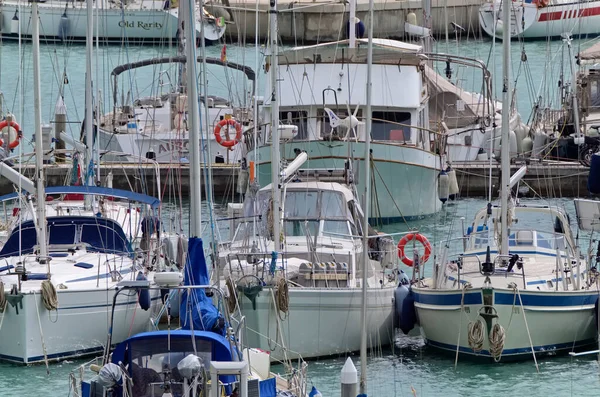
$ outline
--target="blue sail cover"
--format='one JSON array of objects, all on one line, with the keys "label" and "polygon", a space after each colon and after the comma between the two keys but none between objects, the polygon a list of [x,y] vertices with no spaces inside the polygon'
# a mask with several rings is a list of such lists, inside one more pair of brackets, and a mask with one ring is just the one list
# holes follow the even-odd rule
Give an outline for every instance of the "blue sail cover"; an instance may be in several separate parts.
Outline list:
[{"label": "blue sail cover", "polygon": [[[182,329],[187,330],[196,330],[213,331],[222,335],[225,335],[225,328],[221,317],[217,309],[213,304],[212,300],[208,298],[203,290],[199,289],[192,289],[188,295],[188,291],[184,290],[181,298],[180,311],[180,317]],[[185,272],[184,285],[209,285],[208,271],[204,255],[202,239],[198,238],[190,238],[188,245],[188,254]]]}]

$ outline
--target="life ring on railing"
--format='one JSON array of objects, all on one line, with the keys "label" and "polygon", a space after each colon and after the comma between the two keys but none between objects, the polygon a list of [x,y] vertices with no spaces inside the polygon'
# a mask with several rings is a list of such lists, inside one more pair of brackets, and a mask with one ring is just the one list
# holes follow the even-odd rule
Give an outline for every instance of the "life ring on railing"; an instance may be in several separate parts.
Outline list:
[{"label": "life ring on railing", "polygon": [[549,4],[549,0],[537,0],[537,4],[538,8],[544,8],[548,6]]},{"label": "life ring on railing", "polygon": [[425,263],[429,258],[431,254],[432,249],[431,245],[425,236],[421,234],[417,233],[409,233],[400,240],[398,244],[398,256],[405,265],[412,267],[414,261],[405,255],[405,250],[406,244],[414,239],[420,242],[423,246],[425,250],[423,256],[420,257],[420,263]]},{"label": "life ring on railing", "polygon": [[[16,136],[14,140],[10,142],[8,146],[11,150],[15,148],[19,145],[22,135],[19,124],[15,121],[14,120],[10,121],[10,122],[5,119],[5,120],[0,121],[0,131],[7,127],[11,127],[15,129],[16,132]],[[0,144],[2,147],[4,143],[2,139],[0,139]]]},{"label": "life ring on railing", "polygon": [[[217,143],[224,147],[230,148],[234,146],[241,141],[242,135],[242,125],[238,122],[233,119],[223,119],[215,126],[214,131],[215,141],[216,139]],[[235,139],[229,140],[224,141],[222,137],[220,132],[222,127],[227,125],[234,126],[236,131]]]}]

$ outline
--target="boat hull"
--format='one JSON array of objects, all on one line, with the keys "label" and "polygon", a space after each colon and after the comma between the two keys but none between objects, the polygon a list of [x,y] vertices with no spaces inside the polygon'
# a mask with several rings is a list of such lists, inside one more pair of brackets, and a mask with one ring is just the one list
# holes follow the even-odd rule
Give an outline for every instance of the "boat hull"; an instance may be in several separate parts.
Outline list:
[{"label": "boat hull", "polygon": [[[373,195],[371,201],[370,215],[386,222],[395,222],[417,218],[433,214],[441,209],[441,203],[438,198],[437,187],[437,177],[440,167],[439,158],[432,153],[412,146],[378,142],[372,142],[373,163],[371,179],[375,186],[372,190]],[[349,156],[354,158],[353,167],[355,179],[359,192],[364,192],[364,142],[328,141],[292,141],[281,145],[281,156],[291,161],[295,156],[295,151],[302,150],[308,152],[308,159],[302,168],[307,169],[344,169],[345,163]],[[247,158],[252,161],[257,158],[256,166],[259,184],[263,187],[271,183],[271,159],[270,146],[261,146],[257,152],[249,152]]]},{"label": "boat hull", "polygon": [[[270,288],[265,288],[256,299],[256,309],[248,298],[243,295],[240,299],[241,314],[245,317],[247,328],[247,345],[270,351],[272,360],[301,357],[305,359],[349,353],[360,350],[362,316],[361,312],[362,300],[362,288],[329,289],[323,288],[289,288],[289,310],[287,314],[277,313],[274,308],[273,295]],[[370,349],[388,345],[393,342],[394,333],[393,324],[393,299],[395,287],[370,288],[367,293],[367,342]],[[284,346],[287,350],[284,354]]]},{"label": "boat hull", "polygon": [[[104,41],[119,42],[161,42],[175,40],[177,32],[177,10],[147,9],[129,9],[124,12],[119,8],[107,8],[100,11],[98,26],[94,26],[94,33]],[[76,2],[74,7],[69,6],[65,8],[64,3],[50,1],[45,3],[39,3],[40,27],[40,35],[42,40],[49,41],[77,41],[82,42],[86,41],[87,14],[85,3]],[[28,3],[10,3],[4,2],[0,16],[0,30],[2,38],[9,39],[18,39],[20,32],[21,38],[30,39],[32,34],[31,9]],[[214,22],[204,22],[206,40],[211,41],[217,40],[223,35],[225,27],[218,27]],[[200,33],[200,23],[197,23],[197,29]]]},{"label": "boat hull", "polygon": [[[512,2],[510,30],[511,38],[539,39],[551,37],[559,37],[567,31],[574,36],[585,35],[600,35],[600,1],[578,2],[570,2],[563,4],[551,4],[545,7],[539,7],[533,3],[524,3],[520,2]],[[492,37],[502,38],[503,27],[500,3],[498,1],[484,4],[479,11],[479,19],[482,30]]]},{"label": "boat hull", "polygon": [[[22,307],[18,305],[18,312],[10,303],[0,317],[0,359],[19,364],[31,364],[43,362],[46,356],[50,361],[93,354],[102,351],[107,342],[114,289],[98,288],[100,289],[80,290],[57,289],[59,308],[55,311],[48,311],[43,304],[40,291],[23,294]],[[114,313],[114,325],[112,331],[112,343],[118,343],[137,333],[145,331],[149,328],[152,307],[146,312],[139,307],[136,294],[120,293]],[[158,303],[158,295],[152,301]]]},{"label": "boat hull", "polygon": [[[490,352],[489,327],[497,322],[505,329],[505,342],[500,361],[532,359],[532,349],[538,355],[551,355],[576,349],[595,342],[597,333],[594,312],[594,306],[598,298],[597,291],[549,292],[519,291],[521,302],[513,289],[484,290],[477,288],[465,290],[464,297],[460,290],[439,290],[420,288],[413,288],[417,315],[422,334],[427,344],[433,347],[455,353],[458,347],[460,354],[494,360]],[[482,351],[477,352],[469,345],[468,334],[469,323],[485,318],[478,314],[485,311],[483,303],[486,291],[491,291],[493,301],[493,309],[497,314],[497,319],[493,319],[484,334]]]}]

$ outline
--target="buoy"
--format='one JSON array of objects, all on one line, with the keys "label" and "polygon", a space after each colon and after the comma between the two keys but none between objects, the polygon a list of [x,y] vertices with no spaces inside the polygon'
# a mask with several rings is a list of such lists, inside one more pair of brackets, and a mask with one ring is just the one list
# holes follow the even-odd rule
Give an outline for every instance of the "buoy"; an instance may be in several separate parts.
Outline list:
[{"label": "buoy", "polygon": [[449,198],[450,200],[454,200],[458,194],[459,192],[459,188],[457,180],[456,171],[449,166],[446,170],[449,180]]},{"label": "buoy", "polygon": [[[141,310],[142,308],[145,312],[146,311],[150,308],[151,304],[150,294],[148,289],[144,287],[144,289],[141,288],[137,290],[138,296],[138,300]],[[147,280],[146,276],[140,271],[136,277],[136,281],[143,281]]]},{"label": "buoy", "polygon": [[19,20],[18,15],[16,10],[15,13],[11,21],[11,33],[14,34],[18,34],[19,32]]},{"label": "buoy", "polygon": [[59,23],[58,30],[58,37],[62,40],[64,40],[69,37],[70,33],[70,22],[65,10],[62,15]]},{"label": "buoy", "polygon": [[533,141],[530,136],[526,136],[523,140],[521,144],[523,156],[527,157],[531,156],[532,148],[533,150]]},{"label": "buoy", "polygon": [[519,123],[517,127],[516,127],[514,131],[516,136],[516,144],[517,152],[522,155],[523,151],[522,143],[527,134],[527,127],[524,123],[520,122]]},{"label": "buoy", "polygon": [[398,328],[400,328],[404,334],[408,334],[414,327],[417,321],[413,294],[407,285],[400,285],[395,291],[395,307],[397,323]]},{"label": "buoy", "polygon": [[588,189],[591,194],[600,194],[600,154],[596,153],[591,156],[589,175],[588,178]]},{"label": "buoy", "polygon": [[543,155],[543,152],[546,145],[547,139],[547,135],[543,132],[538,130],[534,132],[533,137],[533,143],[531,157],[537,158]]},{"label": "buoy", "polygon": [[438,176],[438,195],[441,202],[444,203],[448,200],[449,196],[449,179],[448,174],[444,171],[442,170]]},{"label": "buoy", "polygon": [[156,272],[154,276],[154,283],[162,287],[172,287],[179,286],[183,281],[183,277],[182,273],[178,272]]}]

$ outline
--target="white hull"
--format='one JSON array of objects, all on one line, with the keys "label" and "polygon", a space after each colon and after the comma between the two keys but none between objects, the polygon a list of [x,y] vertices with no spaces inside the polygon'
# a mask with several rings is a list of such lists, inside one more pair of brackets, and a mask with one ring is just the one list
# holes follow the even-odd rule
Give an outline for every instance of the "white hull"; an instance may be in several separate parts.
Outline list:
[{"label": "white hull", "polygon": [[[55,311],[49,311],[45,308],[39,291],[25,294],[22,301],[23,306],[18,308],[18,313],[9,303],[5,312],[0,315],[0,359],[21,364],[30,364],[44,361],[44,352],[49,360],[55,360],[100,352],[106,344],[109,330],[111,307],[115,289],[102,287],[88,290],[58,290],[59,309]],[[121,293],[115,310],[112,343],[119,343],[134,334],[148,330],[152,309],[145,311],[140,308],[137,302],[137,295],[128,298],[126,293]]]},{"label": "white hull", "polygon": [[[494,307],[498,315],[497,322],[504,327],[506,337],[502,354],[502,360],[525,358],[532,358],[532,346],[537,355],[554,354],[562,350],[567,351],[592,343],[596,340],[596,329],[594,311],[594,304],[598,298],[597,291],[551,292],[539,292],[520,291],[523,307],[519,304],[519,296],[514,300],[515,291],[509,289],[494,289]],[[460,290],[433,290],[414,288],[415,296],[415,307],[422,334],[428,344],[434,347],[450,351],[456,352],[458,342],[460,353],[491,358],[488,332],[484,331],[483,349],[476,353],[468,343],[468,324],[482,318],[478,315],[483,309],[481,288],[468,289],[464,298],[464,305],[461,306],[462,295]]]},{"label": "white hull", "polygon": [[[96,16],[94,30],[102,40],[119,42],[126,41],[150,42],[170,40],[175,39],[177,31],[177,9],[162,10],[163,1],[145,1],[138,4],[131,4],[124,10],[107,2],[104,8],[98,11],[94,10]],[[41,40],[85,41],[87,21],[86,2],[74,2],[67,5],[63,2],[49,1],[39,4],[40,26],[40,32]],[[22,38],[30,38],[32,34],[31,11],[30,3],[24,2],[4,1],[0,11],[0,31],[3,38],[18,38],[20,33]],[[224,34],[225,28],[217,26],[214,20],[204,18],[205,39],[213,41],[217,40]],[[197,9],[196,27],[199,34],[201,26],[200,13]]]},{"label": "white hull", "polygon": [[[512,38],[524,38],[533,39],[553,37],[558,37],[567,32],[575,36],[580,35],[591,35],[600,34],[600,1],[578,2],[551,2],[547,7],[539,7],[535,3],[512,2],[510,34]],[[485,3],[479,10],[479,19],[481,28],[490,36],[495,36],[501,39],[504,27],[501,18],[501,9],[499,0],[492,3]]]},{"label": "white hull", "polygon": [[[284,360],[283,347],[287,348],[287,357],[314,358],[324,356],[343,354],[360,350],[362,288],[327,289],[323,288],[289,288],[289,310],[287,315],[281,314],[283,320],[278,320],[270,288],[265,288],[256,299],[256,311],[247,297],[242,297],[240,301],[242,314],[246,317],[247,333],[247,345],[270,351],[273,360]],[[367,340],[369,348],[377,348],[392,343],[394,334],[393,323],[393,301],[395,286],[383,288],[370,288],[367,293]],[[281,328],[278,334],[278,323]]]}]

